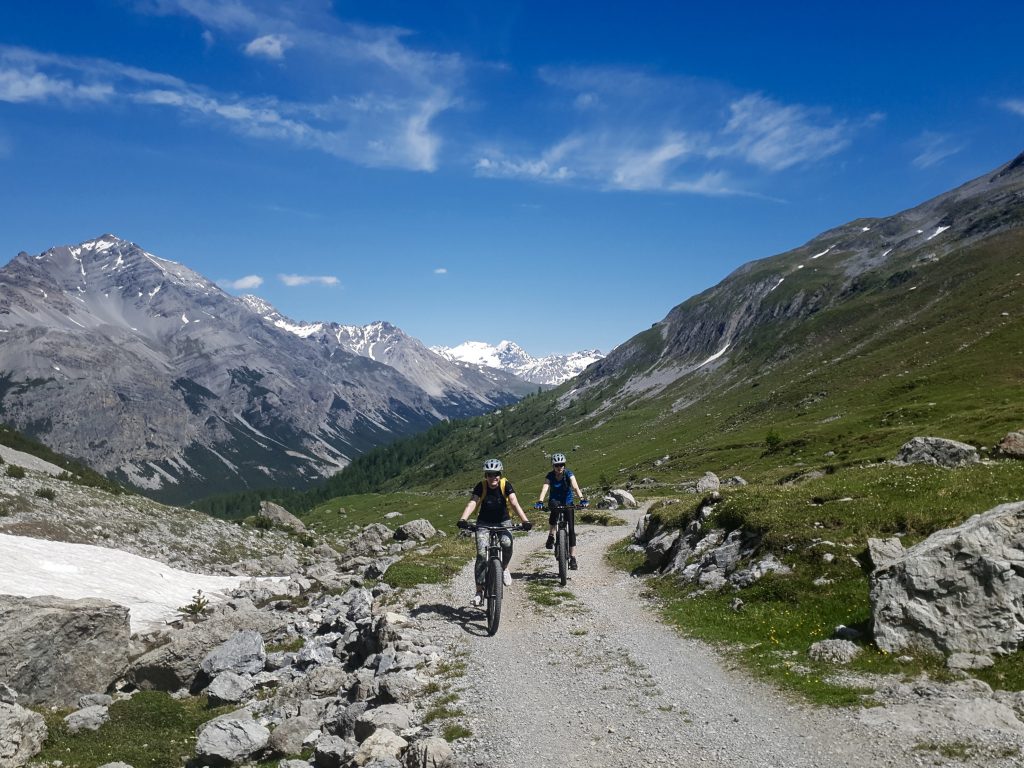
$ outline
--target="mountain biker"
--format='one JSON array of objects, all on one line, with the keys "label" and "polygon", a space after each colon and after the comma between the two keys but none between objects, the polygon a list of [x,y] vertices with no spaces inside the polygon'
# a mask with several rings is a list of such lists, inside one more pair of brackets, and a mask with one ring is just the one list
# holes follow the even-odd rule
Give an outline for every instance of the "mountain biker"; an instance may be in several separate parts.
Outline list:
[{"label": "mountain biker", "polygon": [[[572,506],[574,498],[580,498],[580,506],[588,506],[589,502],[584,498],[574,473],[566,467],[566,456],[560,452],[551,455],[552,471],[547,474],[537,502],[533,506],[539,510],[543,510],[545,496],[550,492],[549,534],[545,544],[546,549],[554,548],[555,530],[558,506]],[[567,509],[568,537],[570,551],[569,568],[574,570],[578,568],[576,556],[575,509]]]},{"label": "mountain biker", "polygon": [[[493,458],[483,462],[484,480],[476,485],[458,523],[459,528],[469,528],[468,518],[479,504],[477,523],[484,526],[510,526],[511,521],[508,508],[510,503],[522,522],[525,529],[529,530],[532,525],[519,503],[511,483],[506,479],[502,480],[503,464],[499,459]],[[483,599],[487,564],[486,560],[489,535],[487,530],[476,530],[477,555],[475,569],[476,593],[471,603],[475,606],[481,606]],[[512,556],[513,546],[511,533],[503,533],[500,538],[502,551],[503,581],[506,586],[511,585],[511,575],[508,566]]]}]

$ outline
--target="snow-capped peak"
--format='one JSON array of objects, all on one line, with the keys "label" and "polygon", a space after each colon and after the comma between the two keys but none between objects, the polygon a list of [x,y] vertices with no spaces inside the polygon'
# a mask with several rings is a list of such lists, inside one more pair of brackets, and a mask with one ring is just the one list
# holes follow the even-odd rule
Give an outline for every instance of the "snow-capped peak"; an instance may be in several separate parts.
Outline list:
[{"label": "snow-capped peak", "polygon": [[589,350],[563,355],[552,355],[541,358],[533,358],[513,341],[503,340],[496,346],[481,341],[468,341],[453,347],[431,347],[432,351],[451,360],[503,370],[513,374],[527,381],[540,384],[557,385],[575,376],[592,363],[605,357],[599,350]]}]

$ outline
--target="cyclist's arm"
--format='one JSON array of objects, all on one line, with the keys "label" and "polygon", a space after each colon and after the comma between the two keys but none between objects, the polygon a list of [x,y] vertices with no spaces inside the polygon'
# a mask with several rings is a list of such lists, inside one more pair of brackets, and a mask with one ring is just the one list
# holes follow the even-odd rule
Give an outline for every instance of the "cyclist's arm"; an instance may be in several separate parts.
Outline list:
[{"label": "cyclist's arm", "polygon": [[514,492],[509,494],[509,500],[517,513],[521,521],[525,523],[530,521],[520,505],[516,495]]},{"label": "cyclist's arm", "polygon": [[545,498],[549,491],[549,483],[545,482],[543,485],[539,495],[538,502],[543,503]]},{"label": "cyclist's arm", "polygon": [[575,474],[573,474],[570,479],[573,488],[576,494],[575,498],[578,500],[584,499],[584,495],[578,484]]},{"label": "cyclist's arm", "polygon": [[467,520],[479,502],[480,498],[474,494],[469,501],[466,506],[461,516],[460,520]]}]

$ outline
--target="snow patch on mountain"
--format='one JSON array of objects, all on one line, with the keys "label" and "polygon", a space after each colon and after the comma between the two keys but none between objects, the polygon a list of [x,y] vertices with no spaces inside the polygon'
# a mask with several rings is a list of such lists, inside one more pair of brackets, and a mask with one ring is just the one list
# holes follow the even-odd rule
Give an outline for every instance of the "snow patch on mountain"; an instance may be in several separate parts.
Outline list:
[{"label": "snow patch on mountain", "polygon": [[588,366],[605,356],[598,350],[586,350],[563,355],[552,355],[535,359],[513,341],[503,340],[496,346],[481,341],[467,341],[454,347],[437,346],[430,348],[436,353],[454,361],[502,370],[532,383],[554,386],[574,377]]}]

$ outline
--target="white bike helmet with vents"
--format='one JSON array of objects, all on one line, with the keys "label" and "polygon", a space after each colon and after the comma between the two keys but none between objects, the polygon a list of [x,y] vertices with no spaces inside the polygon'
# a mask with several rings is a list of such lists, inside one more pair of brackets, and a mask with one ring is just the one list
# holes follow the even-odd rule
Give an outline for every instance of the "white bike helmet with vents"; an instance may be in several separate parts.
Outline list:
[{"label": "white bike helmet with vents", "polygon": [[551,456],[552,465],[561,464],[566,464],[566,458],[564,454],[560,453],[556,453]]},{"label": "white bike helmet with vents", "polygon": [[483,466],[484,472],[503,472],[503,463],[498,459],[493,458],[485,461]]}]

